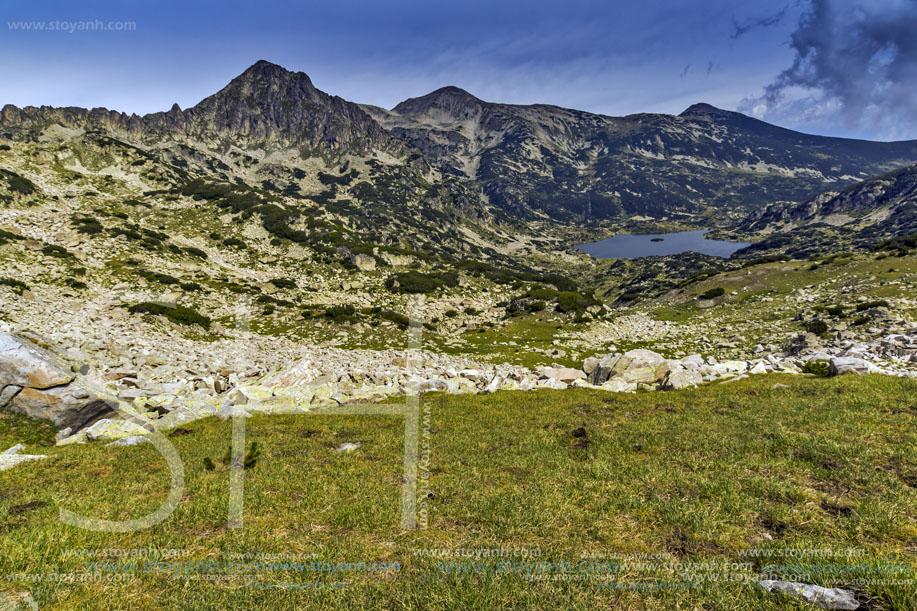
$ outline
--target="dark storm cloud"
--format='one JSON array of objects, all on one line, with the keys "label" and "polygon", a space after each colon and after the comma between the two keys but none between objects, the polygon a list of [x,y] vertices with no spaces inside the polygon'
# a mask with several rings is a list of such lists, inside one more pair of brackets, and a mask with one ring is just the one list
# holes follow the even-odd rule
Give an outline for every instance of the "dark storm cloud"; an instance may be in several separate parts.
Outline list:
[{"label": "dark storm cloud", "polygon": [[788,12],[789,6],[785,6],[780,11],[773,15],[748,22],[744,24],[740,24],[736,19],[733,19],[733,24],[734,30],[732,38],[737,39],[752,30],[758,28],[768,28],[778,25],[784,18]]},{"label": "dark storm cloud", "polygon": [[743,109],[765,118],[790,120],[798,124],[829,127],[841,123],[859,133],[873,133],[885,138],[917,138],[917,0],[871,0],[860,2],[848,0],[811,0],[790,40],[796,58],[766,89],[760,98],[744,100]]}]

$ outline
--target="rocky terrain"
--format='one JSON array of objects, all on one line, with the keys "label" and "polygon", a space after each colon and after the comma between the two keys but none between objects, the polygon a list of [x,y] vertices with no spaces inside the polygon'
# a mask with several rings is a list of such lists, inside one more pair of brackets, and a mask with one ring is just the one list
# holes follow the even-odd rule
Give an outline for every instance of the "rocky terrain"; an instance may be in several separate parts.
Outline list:
[{"label": "rocky terrain", "polygon": [[421,97],[406,100],[389,111],[373,107],[364,108],[391,133],[421,150],[442,173],[477,181],[492,204],[528,218],[543,212],[558,222],[592,222],[635,215],[663,219],[719,225],[761,205],[780,200],[799,200],[907,163],[917,155],[915,142],[871,143],[804,135],[705,104],[694,104],[678,116],[646,114],[610,117],[545,105],[522,106],[485,102],[458,88],[448,86]]},{"label": "rocky terrain", "polygon": [[[671,390],[772,372],[815,375],[874,373],[915,376],[915,285],[913,165],[798,204],[779,204],[913,162],[915,143],[873,143],[807,136],[700,104],[677,116],[645,115],[615,118],[540,105],[522,107],[484,102],[457,88],[446,88],[386,110],[359,106],[318,91],[306,75],[260,61],[221,90],[192,108],[138,117],[103,110],[4,107],[0,121],[0,403],[3,409],[53,421],[62,443],[130,438],[213,415],[314,408],[423,392],[474,393],[582,386],[617,392]],[[692,254],[632,261],[597,261],[565,248],[573,237],[643,222],[690,226],[712,220],[725,232],[728,220],[747,217],[730,235],[753,234],[760,242],[729,260]],[[825,227],[860,236],[846,253],[804,232]],[[420,333],[422,350],[408,351],[409,338]],[[11,450],[3,465],[29,459]]]},{"label": "rocky terrain", "polygon": [[881,247],[893,251],[896,237],[917,235],[917,164],[856,183],[839,192],[826,192],[802,203],[782,202],[767,205],[755,211],[725,235],[751,237],[756,243],[736,254],[740,257],[752,257],[777,253],[798,256],[808,256],[813,253]]}]

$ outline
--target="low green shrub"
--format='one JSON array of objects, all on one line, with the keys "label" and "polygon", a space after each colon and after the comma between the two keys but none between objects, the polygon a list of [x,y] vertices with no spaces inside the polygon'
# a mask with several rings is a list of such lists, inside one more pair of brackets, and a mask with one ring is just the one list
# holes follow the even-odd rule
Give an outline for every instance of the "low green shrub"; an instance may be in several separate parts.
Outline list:
[{"label": "low green shrub", "polygon": [[386,310],[383,310],[377,315],[381,318],[393,322],[401,328],[404,329],[408,328],[411,320],[406,316],[400,313]]},{"label": "low green shrub", "polygon": [[274,278],[269,282],[278,288],[283,289],[294,289],[298,287],[295,280],[287,278]]},{"label": "low green shrub", "polygon": [[0,247],[12,241],[17,241],[24,240],[23,236],[4,230],[0,230]]},{"label": "low green shrub", "polygon": [[329,318],[336,322],[350,322],[356,320],[356,308],[350,304],[343,304],[329,307],[325,311],[325,317]]},{"label": "low green shrub", "polygon": [[415,271],[409,271],[393,274],[386,280],[385,285],[388,290],[398,293],[421,294],[427,294],[443,287],[455,287],[458,283],[457,273],[453,271],[447,272],[435,272],[426,274]]},{"label": "low green shrub", "polygon": [[196,247],[185,247],[185,252],[193,256],[203,259],[209,258],[206,252]]},{"label": "low green shrub", "polygon": [[37,189],[31,181],[11,171],[0,169],[0,175],[6,179],[10,191],[24,195],[32,195]]},{"label": "low green shrub", "polygon": [[824,321],[820,319],[814,319],[805,323],[804,327],[808,332],[813,333],[817,335],[822,335],[826,333],[829,329],[829,325]]},{"label": "low green shrub", "polygon": [[22,295],[24,291],[29,290],[29,286],[25,283],[19,280],[8,278],[0,278],[0,286],[6,286],[12,288],[18,295]]},{"label": "low green shrub", "polygon": [[864,302],[856,305],[856,311],[861,312],[880,307],[890,307],[889,301],[883,300],[874,300],[872,301]]},{"label": "low green shrub", "polygon": [[169,285],[178,285],[182,282],[177,278],[168,274],[150,271],[143,269],[137,269],[137,274],[149,281]]},{"label": "low green shrub", "polygon": [[63,247],[55,245],[47,245],[42,248],[42,254],[52,257],[64,259],[73,257],[73,255]]},{"label": "low green shrub", "polygon": [[105,230],[103,226],[97,219],[89,217],[81,217],[74,220],[72,224],[76,229],[77,233],[92,235],[101,233]]},{"label": "low green shrub", "polygon": [[559,291],[556,298],[557,304],[555,308],[557,312],[566,313],[576,312],[577,313],[585,311],[586,308],[599,303],[596,299],[575,292],[565,291]]},{"label": "low green shrub", "polygon": [[725,295],[725,289],[721,287],[716,287],[710,289],[699,295],[699,299],[709,300]]},{"label": "low green shrub", "polygon": [[223,245],[231,247],[237,247],[243,249],[247,247],[246,243],[242,240],[234,237],[230,237],[222,240]]},{"label": "low green shrub", "polygon": [[829,362],[825,360],[814,360],[814,359],[806,362],[801,370],[805,373],[813,374],[819,376],[829,376]]},{"label": "low green shrub", "polygon": [[186,306],[176,305],[170,305],[154,302],[144,302],[127,307],[130,313],[145,313],[162,316],[177,324],[186,325],[199,325],[209,330],[211,323],[211,319]]}]

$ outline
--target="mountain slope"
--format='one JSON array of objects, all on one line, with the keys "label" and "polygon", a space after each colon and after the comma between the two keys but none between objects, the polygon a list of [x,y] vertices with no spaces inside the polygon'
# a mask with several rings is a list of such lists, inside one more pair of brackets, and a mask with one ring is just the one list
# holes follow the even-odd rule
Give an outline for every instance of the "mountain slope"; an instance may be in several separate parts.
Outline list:
[{"label": "mountain slope", "polygon": [[558,219],[580,221],[630,215],[689,219],[699,214],[743,212],[776,200],[799,200],[917,160],[917,141],[880,143],[801,134],[705,104],[693,105],[678,116],[651,114],[610,117],[545,105],[520,106],[485,102],[457,88],[449,87],[401,103],[391,110],[363,107],[394,135],[423,151],[441,171],[478,181],[492,203],[518,214],[546,213]]},{"label": "mountain slope", "polygon": [[770,251],[797,254],[808,254],[846,248],[870,248],[884,239],[917,233],[917,164],[850,185],[841,192],[828,192],[801,203],[780,202],[769,205],[753,212],[733,229],[732,234],[760,240],[756,243],[736,255],[745,256]]}]

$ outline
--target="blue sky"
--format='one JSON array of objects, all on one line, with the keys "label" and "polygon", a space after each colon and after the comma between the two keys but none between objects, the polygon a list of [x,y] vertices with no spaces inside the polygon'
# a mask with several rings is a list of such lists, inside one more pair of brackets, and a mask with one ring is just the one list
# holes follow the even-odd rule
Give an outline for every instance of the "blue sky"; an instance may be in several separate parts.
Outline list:
[{"label": "blue sky", "polygon": [[[99,106],[139,113],[168,109],[174,101],[186,109],[217,90],[259,58],[308,73],[318,88],[350,100],[387,107],[445,85],[457,85],[486,100],[519,103],[542,102],[612,115],[646,112],[676,113],[699,101],[756,115],[779,124],[818,133],[884,139],[917,138],[917,104],[914,100],[915,28],[917,24],[917,0],[763,0],[753,3],[720,0],[619,2],[589,0],[391,1],[253,2],[91,1],[69,6],[35,0],[6,0],[0,8],[0,103]],[[23,30],[21,22],[95,22],[134,22],[131,30]],[[886,109],[877,89],[891,98]]]}]

